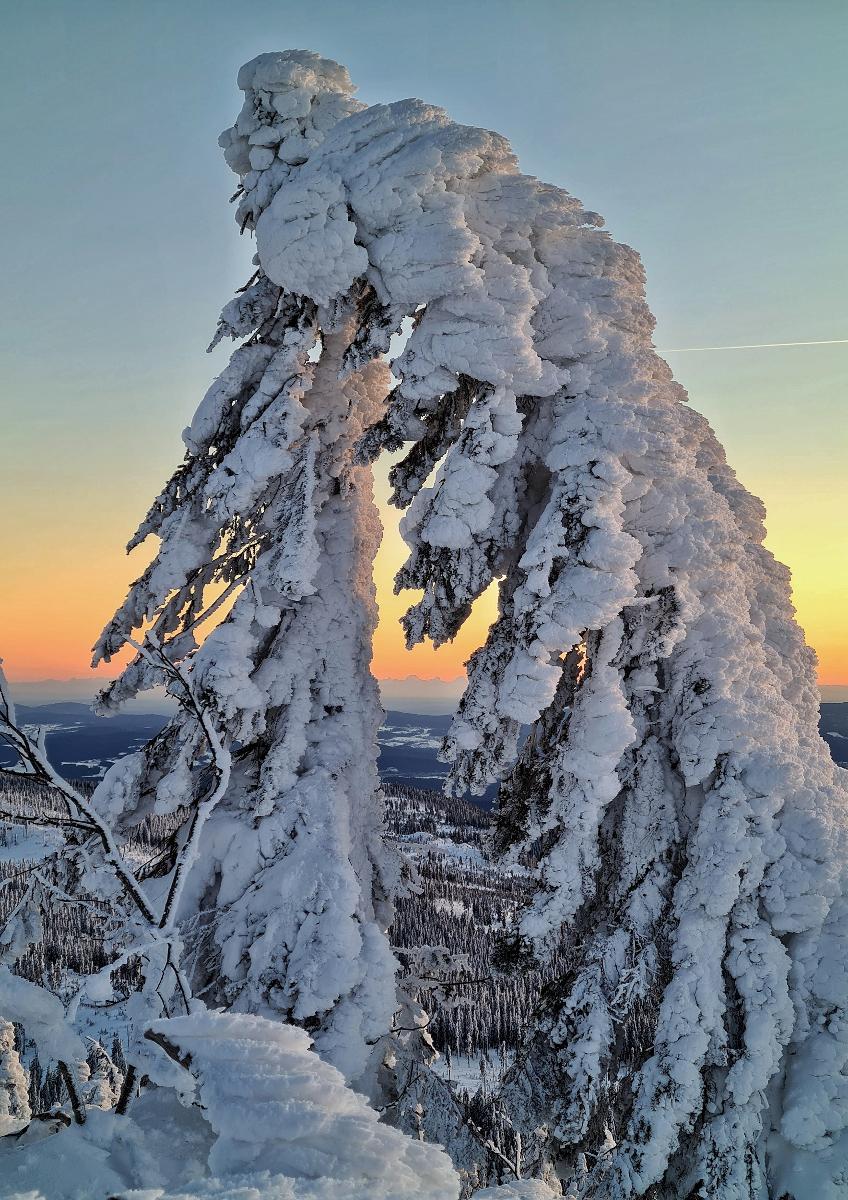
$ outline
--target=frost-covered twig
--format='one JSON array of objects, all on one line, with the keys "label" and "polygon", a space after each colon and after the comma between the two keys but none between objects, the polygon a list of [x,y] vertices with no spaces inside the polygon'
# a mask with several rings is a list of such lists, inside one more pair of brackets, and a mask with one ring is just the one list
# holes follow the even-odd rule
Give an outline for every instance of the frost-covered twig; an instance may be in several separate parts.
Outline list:
[{"label": "frost-covered twig", "polygon": [[[176,862],[169,892],[160,913],[148,899],[132,869],[124,860],[109,826],[89,799],[57,773],[48,759],[43,729],[35,739],[18,725],[14,706],[4,677],[0,674],[0,722],[7,738],[30,767],[32,773],[62,798],[68,813],[8,813],[10,819],[25,824],[30,819],[66,834],[79,832],[95,837],[103,852],[101,867],[114,877],[131,903],[134,919],[125,928],[134,928],[138,936],[122,949],[98,975],[85,981],[67,1010],[66,1019],[72,1020],[83,992],[100,999],[104,990],[110,990],[113,973],[133,958],[148,959],[151,965],[159,961],[158,980],[150,982],[151,993],[157,996],[163,1012],[170,1013],[169,1002],[162,988],[167,973],[172,973],[182,1006],[188,1013],[192,1008],[191,987],[180,964],[181,944],[174,922],[186,870],[197,852],[198,838],[203,822],[226,791],[230,764],[229,752],[218,735],[209,712],[200,701],[186,672],[170,662],[158,646],[143,646],[140,651],[160,665],[179,686],[181,702],[195,716],[208,744],[216,779],[210,793],[195,806],[188,833]],[[4,927],[3,938],[35,898],[36,888],[64,903],[80,904],[96,912],[98,908],[64,890],[36,869],[31,871],[25,894],[12,911]],[[77,1120],[84,1119],[84,1108],[68,1071],[68,1087]]]},{"label": "frost-covered twig", "polygon": [[[32,825],[59,828],[70,828],[89,833],[97,833],[96,827],[86,820],[76,819],[58,814],[43,814],[27,812],[23,813],[8,809],[0,809],[0,820],[12,825]],[[0,770],[0,780],[4,774]]]},{"label": "frost-covered twig", "polygon": [[204,705],[195,690],[192,679],[183,667],[170,661],[162,648],[156,641],[149,638],[147,642],[137,642],[133,639],[128,639],[140,655],[152,665],[161,668],[179,687],[183,704],[193,713],[204,734],[212,759],[215,782],[208,795],[194,805],[186,837],[177,858],[169,890],[158,924],[160,929],[167,933],[172,927],[173,916],[177,912],[187,873],[196,858],[200,836],[205,823],[227,791],[231,769],[231,754],[215,727],[208,706]]},{"label": "frost-covered twig", "polygon": [[15,711],[4,674],[0,664],[0,721],[12,737],[20,752],[32,766],[35,775],[56,790],[69,805],[83,816],[101,842],[105,860],[127,895],[146,921],[154,922],[155,914],[132,871],[122,857],[111,830],[98,814],[86,797],[55,771],[46,754],[43,735],[35,743],[16,723]]}]

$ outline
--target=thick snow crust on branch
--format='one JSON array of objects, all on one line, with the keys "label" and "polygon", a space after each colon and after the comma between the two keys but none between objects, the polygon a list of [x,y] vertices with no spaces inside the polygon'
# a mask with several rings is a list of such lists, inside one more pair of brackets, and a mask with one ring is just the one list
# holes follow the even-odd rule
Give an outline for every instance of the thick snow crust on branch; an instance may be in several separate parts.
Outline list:
[{"label": "thick snow crust on branch", "polygon": [[212,1176],[245,1175],[258,1169],[276,1175],[321,1181],[322,1195],[348,1194],[366,1199],[418,1196],[425,1200],[456,1200],[460,1184],[446,1153],[380,1123],[378,1115],[362,1097],[345,1085],[344,1077],[310,1050],[311,1040],[302,1030],[258,1017],[215,1013],[158,1022],[153,1029],[190,1059],[190,1069],[197,1082],[197,1097],[217,1138],[208,1157]]},{"label": "thick snow crust on branch", "polygon": [[35,1040],[45,1057],[72,1062],[85,1059],[86,1051],[81,1038],[66,1026],[64,1008],[60,1000],[42,988],[12,974],[5,964],[0,969],[0,1012],[7,1021],[17,1022],[25,1025],[28,1035]]},{"label": "thick snow crust on branch", "polygon": [[79,1200],[110,1195],[129,1195],[147,1200],[237,1200],[457,1200],[461,1183],[444,1151],[384,1125],[362,1096],[348,1088],[342,1075],[311,1050],[311,1040],[302,1030],[260,1017],[199,1011],[190,1016],[155,1022],[148,1033],[162,1058],[162,1048],[181,1065],[180,1105],[170,1090],[149,1093],[134,1103],[125,1117],[90,1110],[86,1123],[32,1145],[17,1146],[11,1139],[0,1147],[0,1196],[52,1200]]}]

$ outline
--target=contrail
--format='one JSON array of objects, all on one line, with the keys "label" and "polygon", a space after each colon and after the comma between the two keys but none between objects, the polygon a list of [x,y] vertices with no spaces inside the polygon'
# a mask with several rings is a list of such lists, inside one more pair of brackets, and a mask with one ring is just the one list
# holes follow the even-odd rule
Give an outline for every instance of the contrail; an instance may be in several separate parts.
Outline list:
[{"label": "contrail", "polygon": [[778,343],[767,343],[740,345],[691,347],[666,349],[657,351],[662,354],[710,351],[747,350],[770,348],[848,344],[848,337],[839,339],[833,339],[809,341],[797,341]]}]

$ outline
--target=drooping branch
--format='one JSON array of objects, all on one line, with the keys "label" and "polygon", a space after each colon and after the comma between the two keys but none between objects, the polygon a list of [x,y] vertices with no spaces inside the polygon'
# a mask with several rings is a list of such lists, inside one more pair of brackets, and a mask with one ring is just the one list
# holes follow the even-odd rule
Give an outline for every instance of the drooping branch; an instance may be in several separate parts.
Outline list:
[{"label": "drooping branch", "polygon": [[7,682],[0,666],[0,724],[38,779],[50,785],[90,827],[100,841],[106,863],[135,907],[146,922],[155,924],[155,913],[131,869],[122,857],[111,830],[101,818],[86,797],[55,771],[47,756],[42,734],[35,743],[16,723],[16,717]]},{"label": "drooping branch", "polygon": [[231,753],[215,728],[209,712],[197,695],[192,679],[183,667],[170,661],[162,648],[149,635],[146,643],[138,643],[131,639],[131,643],[140,655],[152,665],[157,665],[178,685],[181,702],[192,713],[203,732],[213,764],[214,782],[205,798],[194,803],[184,843],[177,856],[171,882],[158,924],[159,929],[166,933],[173,928],[173,917],[178,910],[180,897],[184,888],[187,874],[197,855],[200,836],[204,825],[226,793],[231,773]]}]

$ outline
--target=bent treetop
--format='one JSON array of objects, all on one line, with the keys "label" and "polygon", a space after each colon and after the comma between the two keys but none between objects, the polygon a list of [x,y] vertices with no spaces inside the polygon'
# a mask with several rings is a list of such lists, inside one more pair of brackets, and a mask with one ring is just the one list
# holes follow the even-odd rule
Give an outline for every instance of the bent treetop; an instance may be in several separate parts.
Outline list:
[{"label": "bent treetop", "polygon": [[[377,709],[366,657],[374,618],[370,565],[377,539],[364,462],[407,446],[391,477],[411,554],[396,583],[423,593],[404,618],[409,641],[451,639],[486,586],[498,580],[499,616],[469,664],[468,686],[444,750],[458,791],[500,780],[499,848],[538,865],[539,889],[521,924],[521,951],[560,955],[565,966],[507,1087],[513,1123],[534,1141],[540,1173],[561,1178],[576,1196],[684,1196],[697,1186],[723,1200],[792,1192],[794,1171],[815,1170],[834,1198],[848,1150],[848,919],[844,873],[848,790],[819,737],[814,657],[793,617],[788,573],[764,547],[763,506],[737,482],[713,433],[655,351],[640,259],[565,191],[523,175],[503,137],[461,125],[419,100],[363,107],[342,67],[304,51],[257,57],[238,74],[245,107],[220,143],[241,181],[236,219],[256,232],[257,277],[223,312],[218,335],[245,339],[186,430],[187,458],[137,533],[162,538],[156,558],[105,632],[97,654],[113,654],[144,621],[183,658],[245,754],[234,791],[187,892],[201,911],[233,872],[218,930],[224,1001],[320,1024],[316,1040],[354,1078],[364,1069],[365,1051],[342,1052],[347,1036],[367,1045],[386,1016],[391,975],[382,902],[394,886],[374,804],[373,739]],[[174,803],[173,777],[189,760],[173,746],[165,756],[103,782],[100,801],[139,812],[153,772],[159,803]],[[274,820],[274,833],[248,861],[272,872],[293,853],[299,865],[263,893],[230,858],[226,838]],[[332,870],[328,891],[352,925],[336,940],[309,880],[326,865],[295,847],[297,819],[312,829]],[[231,613],[197,650],[193,633],[209,583],[241,589]],[[155,680],[141,660],[111,690],[116,701]],[[266,922],[282,885],[309,916]],[[326,962],[359,964],[318,980],[308,958],[313,935]],[[318,839],[313,804],[340,829],[344,837]],[[333,657],[344,639],[357,648],[339,669]],[[407,338],[387,373],[393,333]]]}]

